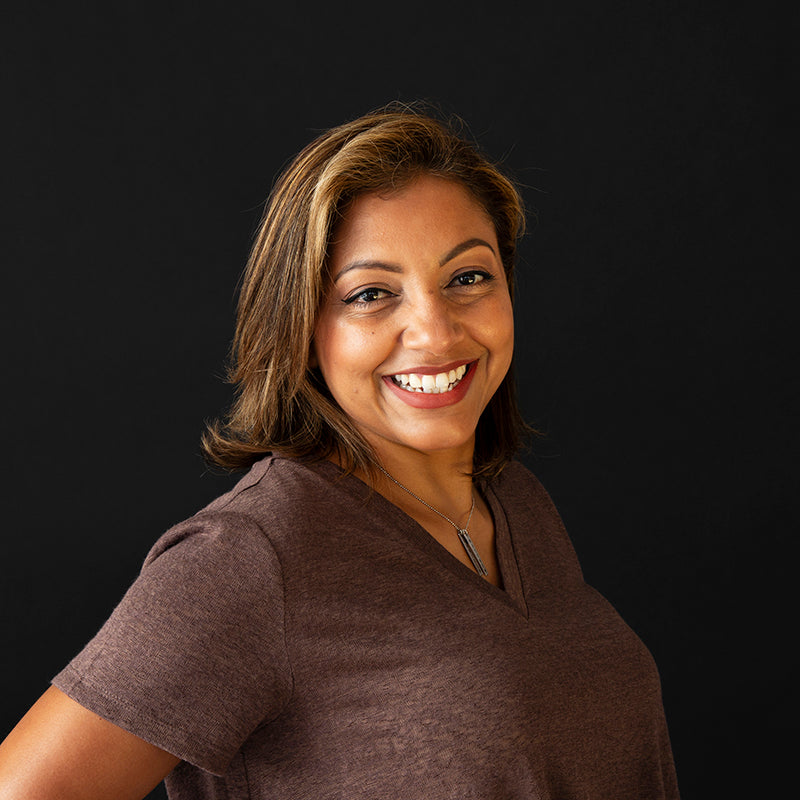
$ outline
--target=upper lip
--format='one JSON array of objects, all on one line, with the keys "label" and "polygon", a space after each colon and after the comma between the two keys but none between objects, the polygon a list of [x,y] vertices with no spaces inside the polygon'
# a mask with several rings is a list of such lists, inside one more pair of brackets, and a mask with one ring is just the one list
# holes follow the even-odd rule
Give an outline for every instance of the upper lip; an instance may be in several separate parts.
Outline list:
[{"label": "upper lip", "polygon": [[434,375],[442,373],[446,373],[460,366],[472,364],[477,359],[463,359],[436,366],[417,366],[406,369],[397,370],[386,374],[390,376],[406,374],[429,375]]}]

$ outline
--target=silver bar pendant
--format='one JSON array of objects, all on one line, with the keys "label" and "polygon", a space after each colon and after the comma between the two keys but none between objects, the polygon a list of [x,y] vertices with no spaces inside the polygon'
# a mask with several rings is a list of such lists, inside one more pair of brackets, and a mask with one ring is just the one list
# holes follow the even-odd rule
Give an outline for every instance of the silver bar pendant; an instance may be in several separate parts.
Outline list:
[{"label": "silver bar pendant", "polygon": [[488,571],[485,566],[466,529],[458,529],[457,535],[473,566],[480,576],[484,577],[488,575]]}]

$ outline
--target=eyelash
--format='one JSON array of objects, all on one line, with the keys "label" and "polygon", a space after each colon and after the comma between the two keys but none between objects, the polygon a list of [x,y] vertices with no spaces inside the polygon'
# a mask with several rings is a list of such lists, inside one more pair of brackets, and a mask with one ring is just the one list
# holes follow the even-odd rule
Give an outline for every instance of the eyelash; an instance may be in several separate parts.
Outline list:
[{"label": "eyelash", "polygon": [[376,294],[381,293],[388,295],[392,294],[388,290],[372,287],[362,290],[347,298],[343,299],[343,303],[347,305],[365,306],[373,303],[382,298],[375,298],[369,301],[358,299],[370,293]]},{"label": "eyelash", "polygon": [[[455,285],[454,288],[467,288],[482,283],[487,283],[495,279],[494,275],[483,270],[474,269],[463,272],[455,276],[451,281],[449,285]],[[364,307],[372,304],[384,298],[378,297],[371,300],[358,300],[369,293],[376,294],[392,295],[393,293],[388,290],[375,287],[370,287],[357,292],[341,301],[346,305],[352,305]],[[455,283],[465,277],[479,278],[479,280],[474,280],[470,283]]]}]

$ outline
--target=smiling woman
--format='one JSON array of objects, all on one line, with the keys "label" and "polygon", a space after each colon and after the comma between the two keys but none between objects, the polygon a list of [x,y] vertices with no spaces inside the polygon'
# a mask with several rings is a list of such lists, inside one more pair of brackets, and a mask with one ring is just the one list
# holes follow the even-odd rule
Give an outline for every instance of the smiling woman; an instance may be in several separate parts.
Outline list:
[{"label": "smiling woman", "polygon": [[0,747],[0,795],[4,798],[142,798],[164,775],[170,798],[387,798],[521,800],[602,797],[642,800],[678,797],[656,668],[647,650],[606,601],[585,584],[569,539],[544,488],[513,456],[525,428],[514,400],[512,286],[516,241],[523,227],[522,203],[512,183],[467,141],[443,123],[412,108],[386,108],[326,132],[292,162],[271,195],[242,286],[230,374],[238,392],[226,421],[210,426],[203,443],[211,462],[249,470],[233,490],[159,538],[139,576],[101,631],[66,668]]},{"label": "smiling woman", "polygon": [[384,464],[418,453],[450,453],[471,472],[475,433],[480,417],[505,377],[511,362],[513,347],[513,318],[509,290],[490,217],[459,183],[425,175],[399,191],[361,196],[350,205],[333,234],[328,267],[331,280],[314,332],[314,353],[325,383],[332,396]]},{"label": "smiling woman", "polygon": [[[375,472],[375,454],[353,422],[334,400],[314,361],[314,330],[331,306],[325,300],[346,281],[348,291],[338,297],[352,314],[363,312],[368,304],[390,305],[390,288],[363,281],[368,267],[382,276],[400,276],[409,265],[401,263],[387,243],[393,234],[397,240],[407,219],[399,219],[399,211],[415,204],[401,201],[413,183],[423,183],[428,191],[419,190],[420,196],[431,202],[457,200],[459,211],[466,210],[474,225],[458,224],[441,252],[425,254],[441,267],[460,267],[461,277],[453,270],[451,298],[457,300],[458,286],[497,278],[511,295],[517,242],[525,223],[521,198],[511,181],[467,142],[434,118],[401,107],[371,114],[330,131],[303,149],[275,187],[247,267],[240,303],[231,379],[238,387],[238,396],[225,425],[212,425],[204,440],[210,460],[228,468],[249,467],[267,452],[276,451],[303,459],[332,455],[349,471]],[[496,475],[517,449],[525,427],[517,408],[510,369],[489,401],[488,413],[481,416],[476,432],[474,460],[467,467],[476,477]],[[429,221],[449,225],[457,213],[428,206]],[[488,272],[479,258],[468,275],[469,255],[463,251],[495,253]],[[351,229],[354,236],[372,237],[355,253],[355,241],[345,245],[344,229]],[[389,205],[378,230],[368,231],[373,213]],[[417,208],[415,237],[431,235]]]}]

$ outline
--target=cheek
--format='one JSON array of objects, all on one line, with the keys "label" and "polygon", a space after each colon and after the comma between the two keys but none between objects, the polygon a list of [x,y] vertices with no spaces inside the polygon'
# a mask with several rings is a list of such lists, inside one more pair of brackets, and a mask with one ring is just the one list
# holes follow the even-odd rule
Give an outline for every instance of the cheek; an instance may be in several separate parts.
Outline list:
[{"label": "cheek", "polygon": [[497,389],[509,370],[512,361],[514,346],[514,321],[510,301],[506,304],[502,304],[497,310],[494,317],[489,339],[485,342],[490,354],[489,366],[491,373],[491,381],[494,385],[493,392]]},{"label": "cheek", "polygon": [[509,310],[505,322],[504,331],[506,344],[509,351],[509,360],[514,347],[515,336],[514,321],[512,310],[509,303]]},{"label": "cheek", "polygon": [[493,349],[498,357],[504,356],[508,352],[509,359],[514,343],[514,319],[510,298],[506,296],[497,302],[486,317],[487,326],[486,331],[487,340],[486,344],[489,348]]},{"label": "cheek", "polygon": [[313,352],[327,385],[332,391],[335,387],[352,395],[358,393],[359,385],[354,378],[368,376],[381,362],[384,356],[379,352],[381,339],[379,326],[373,324],[361,326],[344,321],[326,319],[323,315],[315,331]]}]

